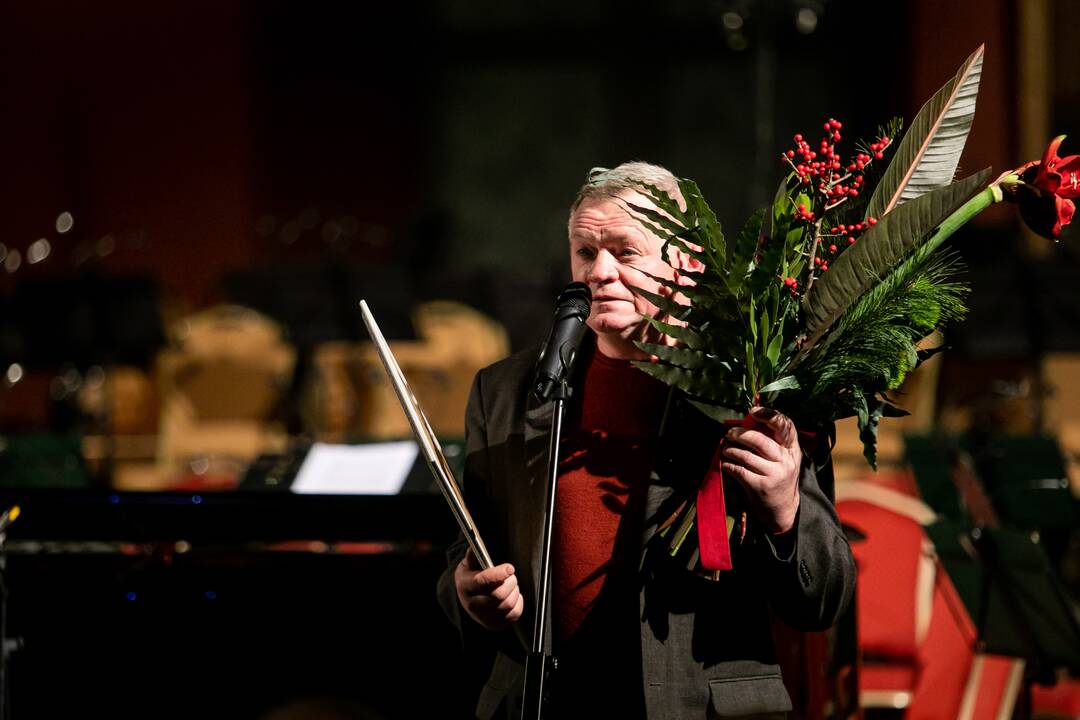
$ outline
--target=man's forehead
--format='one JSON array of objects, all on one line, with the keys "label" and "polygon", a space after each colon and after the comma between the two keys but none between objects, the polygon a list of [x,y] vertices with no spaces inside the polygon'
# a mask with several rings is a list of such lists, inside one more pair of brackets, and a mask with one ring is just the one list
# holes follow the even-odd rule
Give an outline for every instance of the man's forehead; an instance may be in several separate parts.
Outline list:
[{"label": "man's forehead", "polygon": [[575,230],[589,231],[600,226],[607,230],[624,229],[628,231],[646,232],[646,228],[641,223],[632,213],[633,206],[656,208],[647,198],[627,189],[616,196],[597,196],[584,198],[571,215],[570,222],[571,233]]}]

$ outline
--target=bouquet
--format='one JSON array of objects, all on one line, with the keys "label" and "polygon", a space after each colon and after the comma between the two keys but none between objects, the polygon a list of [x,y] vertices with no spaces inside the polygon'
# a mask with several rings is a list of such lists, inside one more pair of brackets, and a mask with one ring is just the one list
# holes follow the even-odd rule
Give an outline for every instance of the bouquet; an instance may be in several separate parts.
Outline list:
[{"label": "bouquet", "polygon": [[[989,168],[956,181],[954,175],[974,117],[984,50],[980,46],[923,107],[901,137],[901,122],[893,119],[845,159],[840,154],[843,124],[834,118],[824,122],[818,145],[798,134],[780,159],[787,171],[771,205],[754,213],[729,245],[714,214],[691,179],[678,181],[686,208],[661,189],[644,184],[639,191],[653,206],[628,203],[629,212],[666,243],[700,261],[701,269],[687,274],[690,285],[653,277],[662,286],[683,296],[683,302],[635,288],[674,320],[647,319],[657,329],[677,341],[675,345],[639,344],[655,361],[636,363],[641,370],[685,392],[693,405],[714,420],[731,422],[746,416],[752,405],[762,404],[788,414],[800,429],[829,434],[835,420],[856,416],[867,461],[876,468],[876,433],[881,418],[906,414],[890,395],[913,368],[942,348],[919,349],[920,341],[942,325],[964,317],[966,286],[951,279],[957,270],[957,257],[941,247],[954,232],[991,204],[1007,199],[1019,202],[1022,219],[1036,232],[1056,240],[1071,219],[1080,189],[1080,155],[1061,158],[1056,154],[1064,136],[1053,140],[1043,158],[991,180]],[[695,521],[692,503],[674,525],[672,552],[676,553]]]}]

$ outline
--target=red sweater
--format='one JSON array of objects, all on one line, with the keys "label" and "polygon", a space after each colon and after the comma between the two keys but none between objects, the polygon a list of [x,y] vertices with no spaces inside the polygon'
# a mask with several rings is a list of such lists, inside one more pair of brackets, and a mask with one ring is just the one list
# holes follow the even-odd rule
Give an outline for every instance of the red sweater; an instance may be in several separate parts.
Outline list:
[{"label": "red sweater", "polygon": [[[557,644],[563,644],[574,635],[603,595],[627,595],[615,588],[630,589],[639,559],[644,496],[653,462],[655,441],[667,393],[665,386],[625,361],[606,358],[597,349],[592,354],[568,420],[559,465],[553,554],[554,630]],[[631,590],[633,606],[637,608],[637,593]]]}]

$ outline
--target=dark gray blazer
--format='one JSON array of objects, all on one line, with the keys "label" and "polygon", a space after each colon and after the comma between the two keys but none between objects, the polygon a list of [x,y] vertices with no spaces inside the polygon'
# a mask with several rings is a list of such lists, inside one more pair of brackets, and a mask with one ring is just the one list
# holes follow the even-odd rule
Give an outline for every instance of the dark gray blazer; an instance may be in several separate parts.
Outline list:
[{"label": "dark gray blazer", "polygon": [[[640,576],[640,625],[643,689],[649,719],[765,716],[784,713],[792,708],[774,656],[769,607],[796,630],[819,630],[831,626],[845,609],[854,591],[855,566],[833,506],[819,488],[812,468],[807,462],[800,478],[801,499],[794,544],[781,551],[749,515],[745,539],[732,547],[734,569],[715,581],[701,578],[668,555],[665,540],[656,535],[657,526],[685,497],[693,497],[710,461],[722,429],[673,392],[663,422],[646,505]],[[461,631],[466,653],[489,652],[495,656],[490,677],[480,696],[476,715],[486,720],[503,708],[508,717],[519,718],[523,678],[523,656],[532,634],[542,528],[548,440],[553,404],[537,405],[529,389],[536,352],[526,350],[480,371],[474,382],[466,414],[467,461],[463,481],[466,501],[496,563],[513,563],[525,601],[525,614],[513,629],[494,634],[477,625],[459,606],[453,580],[454,569],[468,548],[462,537],[448,549],[448,568],[439,580],[438,595],[444,610]],[[737,482],[725,486],[727,504],[736,508],[746,500]]]}]

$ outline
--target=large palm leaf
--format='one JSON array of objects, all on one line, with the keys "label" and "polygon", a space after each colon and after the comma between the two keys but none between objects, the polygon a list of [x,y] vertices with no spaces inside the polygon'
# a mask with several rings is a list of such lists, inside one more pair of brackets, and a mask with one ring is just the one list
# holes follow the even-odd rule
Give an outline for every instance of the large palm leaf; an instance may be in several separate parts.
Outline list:
[{"label": "large palm leaf", "polygon": [[878,184],[867,206],[867,216],[881,218],[903,203],[951,182],[955,172],[973,121],[983,62],[984,46],[980,45],[967,59],[955,75],[925,104],[909,127],[887,170]]}]

